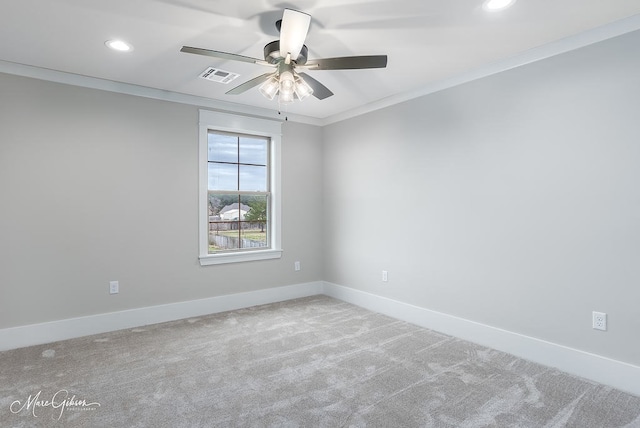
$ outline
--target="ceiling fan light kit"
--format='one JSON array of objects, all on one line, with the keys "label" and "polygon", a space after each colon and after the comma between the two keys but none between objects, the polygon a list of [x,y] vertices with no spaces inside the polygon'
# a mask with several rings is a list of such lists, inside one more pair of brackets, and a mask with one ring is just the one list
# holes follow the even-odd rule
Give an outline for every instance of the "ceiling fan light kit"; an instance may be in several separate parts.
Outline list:
[{"label": "ceiling fan light kit", "polygon": [[285,104],[290,103],[297,99],[302,100],[312,95],[320,100],[325,99],[333,95],[329,89],[321,83],[305,73],[298,73],[296,69],[317,70],[338,70],[376,68],[385,68],[387,63],[387,55],[359,56],[319,59],[307,61],[308,49],[304,43],[310,26],[311,16],[305,13],[285,8],[282,19],[275,23],[280,32],[280,39],[269,43],[264,48],[264,60],[235,54],[193,47],[183,46],[181,52],[214,57],[222,59],[253,63],[277,68],[275,72],[267,73],[252,79],[228,91],[227,94],[233,95],[240,94],[258,85],[260,93],[271,101],[278,96],[279,103]]},{"label": "ceiling fan light kit", "polygon": [[278,64],[278,70],[275,74],[268,76],[267,80],[259,87],[259,91],[268,99],[273,100],[277,94],[279,103],[284,104],[291,103],[296,99],[301,100],[313,94],[313,88],[297,73],[293,69],[293,64],[283,61]]}]

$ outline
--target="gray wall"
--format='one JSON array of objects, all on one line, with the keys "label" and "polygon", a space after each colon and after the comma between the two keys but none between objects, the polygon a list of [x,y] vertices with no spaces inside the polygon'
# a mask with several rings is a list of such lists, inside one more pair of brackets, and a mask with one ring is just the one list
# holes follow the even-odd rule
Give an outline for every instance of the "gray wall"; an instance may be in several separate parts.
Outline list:
[{"label": "gray wall", "polygon": [[[198,263],[198,156],[198,107],[190,106],[0,74],[0,329],[9,327],[255,290],[265,288],[320,280],[322,276],[321,187],[321,128],[291,123],[284,124],[282,141],[283,219],[286,225],[282,238],[284,254],[282,259],[249,263],[202,267]],[[108,295],[108,280],[120,280],[120,295]],[[302,261],[302,272],[293,272],[294,260]]]},{"label": "gray wall", "polygon": [[[636,32],[325,127],[324,132],[324,158],[325,280],[448,314],[635,364],[640,365],[640,187],[640,32]],[[595,310],[609,313],[609,332],[591,330],[591,312]],[[381,282],[381,270],[389,271],[389,283]]]},{"label": "gray wall", "polygon": [[[0,74],[0,328],[222,295],[323,279],[401,301],[635,364],[640,364],[638,303],[640,299],[640,143],[640,85],[639,32],[621,37],[322,128],[288,122],[283,125],[283,259],[221,266],[199,267],[197,260],[197,107],[141,98]],[[590,329],[592,310],[608,312],[610,329],[605,334]],[[116,279],[122,284],[119,296],[108,295],[108,281]],[[389,283],[381,283],[381,270],[389,270]],[[303,271],[293,272],[295,259],[302,261]]]}]

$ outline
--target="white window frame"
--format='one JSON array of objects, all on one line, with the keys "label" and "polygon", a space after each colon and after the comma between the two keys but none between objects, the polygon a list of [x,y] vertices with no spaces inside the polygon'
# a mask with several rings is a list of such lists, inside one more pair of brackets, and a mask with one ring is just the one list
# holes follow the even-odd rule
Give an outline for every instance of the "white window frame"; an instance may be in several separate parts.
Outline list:
[{"label": "white window frame", "polygon": [[[248,117],[223,113],[207,110],[199,110],[199,260],[201,266],[230,263],[281,258],[282,253],[281,242],[281,200],[280,196],[281,184],[280,150],[281,146],[281,121]],[[270,226],[269,236],[270,242],[269,248],[262,250],[252,250],[228,252],[209,254],[208,180],[208,134],[209,130],[268,137],[270,141],[270,187],[271,199],[269,216]]]}]

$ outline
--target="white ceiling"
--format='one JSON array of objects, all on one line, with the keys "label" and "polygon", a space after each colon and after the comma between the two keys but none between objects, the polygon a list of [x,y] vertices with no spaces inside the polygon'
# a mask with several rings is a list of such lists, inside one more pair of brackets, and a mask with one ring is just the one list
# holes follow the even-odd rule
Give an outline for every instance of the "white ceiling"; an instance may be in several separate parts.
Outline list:
[{"label": "white ceiling", "polygon": [[[304,0],[285,2],[270,0],[22,0],[3,3],[0,19],[0,60],[4,66],[20,64],[103,79],[267,109],[277,109],[277,102],[265,100],[255,88],[241,95],[224,95],[231,87],[271,70],[254,64],[222,60],[179,52],[183,44],[261,58],[263,45],[279,37],[274,25],[286,6],[312,14],[312,22],[306,42],[310,59],[356,55],[388,54],[388,68],[375,70],[313,71],[307,72],[331,89],[336,95],[322,101],[312,98],[286,106],[287,113],[319,119],[334,117],[368,105],[418,92],[431,85],[454,78],[554,42],[640,14],[640,0],[519,0],[510,8],[500,12],[487,12],[482,7],[482,0]],[[209,65],[240,74],[239,78],[229,86],[196,78]],[[105,48],[104,41],[116,38],[124,39],[134,46],[134,52],[120,53]]]}]

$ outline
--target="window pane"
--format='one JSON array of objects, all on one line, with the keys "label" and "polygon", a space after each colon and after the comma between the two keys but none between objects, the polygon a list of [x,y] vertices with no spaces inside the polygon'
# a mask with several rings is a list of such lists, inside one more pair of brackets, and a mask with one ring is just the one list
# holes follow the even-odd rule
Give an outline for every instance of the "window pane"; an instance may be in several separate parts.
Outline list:
[{"label": "window pane", "polygon": [[241,204],[239,195],[219,194],[212,192],[208,192],[209,253],[213,253],[217,251],[237,249],[241,243],[240,238],[240,225],[239,220],[244,217],[250,208]]},{"label": "window pane", "polygon": [[238,136],[220,134],[212,132],[208,132],[208,161],[225,162],[229,162],[238,163]]},{"label": "window pane", "polygon": [[245,137],[240,137],[240,163],[262,165],[267,165],[268,140],[263,138]]},{"label": "window pane", "polygon": [[[210,221],[215,220],[220,220],[219,215],[220,211],[224,206],[235,201],[232,199],[238,200],[238,195],[222,195],[209,191],[208,194],[208,215]],[[212,220],[212,216],[219,216],[216,218]],[[229,198],[226,201],[225,198]]]},{"label": "window pane", "polygon": [[267,191],[267,167],[265,166],[239,165],[240,173],[240,179],[239,190],[248,191]]},{"label": "window pane", "polygon": [[268,207],[268,198],[266,195],[246,196],[241,196],[241,205],[249,207],[248,211],[244,217],[241,230],[242,243],[242,247],[247,249],[254,248],[267,247],[268,225],[267,219]]},{"label": "window pane", "polygon": [[[237,194],[217,194],[219,193],[208,191],[208,211],[209,221],[225,221],[224,214],[230,212],[228,211],[235,208],[237,209],[241,197]],[[249,211],[249,207],[245,207],[245,211]]]},{"label": "window pane", "polygon": [[256,228],[253,226],[250,227],[245,223],[242,224],[248,227],[241,230],[241,240],[242,248],[247,249],[258,248],[262,248],[267,247],[267,240],[266,227],[261,228]]},{"label": "window pane", "polygon": [[221,164],[208,162],[208,190],[238,190],[238,165]]},{"label": "window pane", "polygon": [[239,236],[239,225],[243,223],[233,222],[214,222],[209,224],[209,254],[223,250],[231,250],[240,248],[241,240]]}]

